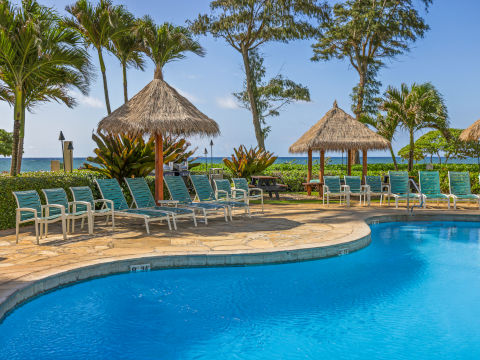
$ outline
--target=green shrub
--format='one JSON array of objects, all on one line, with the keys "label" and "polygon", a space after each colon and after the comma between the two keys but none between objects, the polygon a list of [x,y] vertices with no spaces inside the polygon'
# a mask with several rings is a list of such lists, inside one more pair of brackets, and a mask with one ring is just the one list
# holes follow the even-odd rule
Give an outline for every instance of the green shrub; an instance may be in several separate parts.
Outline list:
[{"label": "green shrub", "polygon": [[57,172],[26,172],[16,177],[12,177],[8,175],[0,175],[0,187],[2,190],[0,193],[0,229],[15,228],[15,213],[17,205],[14,197],[12,191],[35,190],[39,193],[43,204],[46,203],[41,190],[48,188],[56,188],[60,187],[65,189],[70,200],[71,200],[71,193],[68,187],[75,186],[89,186],[93,191],[96,198],[101,197],[94,183],[94,178],[99,175],[90,171],[82,170],[76,170],[71,173]]}]

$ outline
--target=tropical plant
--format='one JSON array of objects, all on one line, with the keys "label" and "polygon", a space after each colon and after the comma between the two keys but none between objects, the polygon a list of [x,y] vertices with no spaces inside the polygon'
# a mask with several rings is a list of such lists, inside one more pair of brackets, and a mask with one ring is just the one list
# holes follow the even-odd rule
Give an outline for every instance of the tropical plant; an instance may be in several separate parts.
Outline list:
[{"label": "tropical plant", "polygon": [[215,0],[210,3],[211,15],[200,14],[196,20],[191,23],[191,28],[195,33],[205,35],[209,33],[215,38],[222,38],[232,47],[242,55],[246,82],[246,89],[256,137],[259,149],[265,149],[264,133],[262,130],[261,115],[255,96],[257,86],[250,63],[249,56],[251,51],[268,42],[276,41],[285,43],[291,40],[312,38],[317,32],[317,26],[309,21],[313,18],[320,17],[324,7],[316,0],[275,0],[271,1],[249,0],[236,1],[228,0]]},{"label": "tropical plant", "polygon": [[[342,60],[346,58],[359,75],[359,81],[353,90],[352,98],[353,102],[352,108],[358,120],[362,114],[375,115],[377,111],[379,90],[381,84],[377,79],[378,71],[385,66],[386,60],[390,60],[401,54],[409,51],[410,44],[423,37],[429,27],[417,11],[414,0],[349,0],[334,4],[333,6],[327,5],[327,9],[322,15],[318,40],[313,46],[313,61],[327,61],[334,58]],[[426,10],[433,0],[419,0]]]},{"label": "tropical plant", "polygon": [[[442,164],[442,155],[445,159],[445,164],[447,164],[450,159],[463,159],[469,156],[468,143],[460,141],[459,137],[462,131],[461,129],[449,129],[450,137],[448,141],[442,133],[437,130],[430,131],[418,138],[415,142],[415,152],[422,153],[424,157],[430,156],[430,163],[433,163],[433,156],[437,156],[439,164]],[[404,151],[408,152],[410,147],[409,145],[404,147]]]},{"label": "tropical plant", "polygon": [[92,46],[96,49],[98,56],[100,68],[102,76],[107,113],[110,114],[111,112],[106,73],[106,69],[103,56],[103,49],[108,49],[110,41],[126,33],[129,29],[121,26],[116,17],[119,13],[118,7],[113,7],[111,0],[100,0],[98,4],[94,5],[87,0],[79,0],[75,3],[66,7],[66,11],[73,17],[64,20],[65,25],[75,30],[82,36],[87,47]]},{"label": "tropical plant", "polygon": [[143,177],[148,175],[155,167],[155,163],[154,142],[153,138],[145,142],[145,140],[140,136],[135,137],[127,135],[110,135],[100,133],[91,135],[97,146],[94,150],[96,156],[87,158],[88,163],[84,164],[86,169],[97,172],[106,177],[116,179],[122,184],[125,177]]},{"label": "tropical plant", "polygon": [[19,173],[23,151],[23,143],[25,124],[25,110],[33,108],[37,103],[53,100],[62,102],[71,108],[75,103],[74,99],[67,94],[70,87],[75,87],[85,94],[88,90],[90,74],[90,65],[88,53],[79,46],[81,39],[73,30],[63,27],[57,14],[51,9],[40,5],[34,0],[23,0],[21,7],[15,7],[8,1],[0,1],[0,92],[3,99],[9,101],[14,107],[14,118],[12,152],[12,158],[10,174],[14,176]]},{"label": "tropical plant", "polygon": [[13,138],[12,133],[10,133],[3,129],[0,129],[0,155],[3,155],[4,157],[13,155],[12,154],[12,150]]},{"label": "tropical plant", "polygon": [[222,159],[224,164],[232,173],[236,177],[242,177],[249,178],[253,175],[259,174],[266,169],[276,161],[277,157],[273,155],[273,153],[266,151],[257,147],[248,149],[243,144],[237,149],[233,149],[234,153],[231,156],[231,160],[226,158]]},{"label": "tropical plant", "polygon": [[[397,154],[403,159],[404,159],[408,160],[410,156],[410,145],[408,144],[400,149]],[[415,147],[413,154],[413,160],[416,162],[421,161],[421,160],[425,159],[425,155],[422,151],[421,149]]]},{"label": "tropical plant", "polygon": [[390,86],[385,93],[385,98],[382,104],[382,110],[387,111],[387,116],[396,121],[409,133],[410,154],[408,168],[410,172],[413,168],[415,145],[414,134],[421,129],[430,128],[440,130],[448,140],[451,134],[448,131],[448,115],[446,106],[443,97],[435,87],[430,83],[423,84],[414,84],[410,87],[402,83],[400,90]]},{"label": "tropical plant", "polygon": [[[278,75],[267,81],[263,80],[266,74],[266,69],[263,64],[264,60],[262,56],[255,49],[249,52],[249,58],[250,66],[255,85],[254,90],[254,97],[262,130],[264,140],[270,131],[271,127],[266,125],[266,118],[273,116],[278,116],[281,108],[295,101],[310,101],[310,96],[308,88],[283,77],[282,75]],[[244,108],[251,111],[251,107],[246,82],[244,82],[244,89],[242,92],[234,93],[234,95]]]},{"label": "tropical plant", "polygon": [[[110,178],[116,178],[119,182],[123,183],[125,177],[144,177],[151,173],[155,168],[155,156],[154,139],[153,137],[146,141],[141,136],[135,137],[124,134],[115,136],[100,133],[91,135],[97,146],[94,152],[96,156],[87,158],[88,163],[84,164],[86,169],[98,172],[103,176]],[[175,163],[182,163],[192,157],[196,149],[190,150],[189,148],[190,144],[184,139],[172,136],[165,136],[163,144],[164,158],[164,163],[174,162]],[[188,165],[194,168],[197,164],[193,162]]]},{"label": "tropical plant", "polygon": [[126,31],[119,31],[111,40],[109,47],[109,51],[116,56],[120,62],[122,69],[124,100],[125,104],[128,100],[127,68],[132,66],[143,71],[144,67],[142,40],[136,32],[137,24],[134,16],[123,7],[117,6],[114,9],[117,26],[122,29],[126,29]]},{"label": "tropical plant", "polygon": [[154,78],[163,80],[163,67],[170,62],[183,59],[186,57],[185,53],[190,52],[200,56],[205,56],[205,51],[199,43],[194,40],[190,32],[187,28],[166,23],[160,25],[156,25],[151,17],[146,16],[138,21],[138,32],[143,41],[143,49],[146,55],[151,59],[155,66]]}]

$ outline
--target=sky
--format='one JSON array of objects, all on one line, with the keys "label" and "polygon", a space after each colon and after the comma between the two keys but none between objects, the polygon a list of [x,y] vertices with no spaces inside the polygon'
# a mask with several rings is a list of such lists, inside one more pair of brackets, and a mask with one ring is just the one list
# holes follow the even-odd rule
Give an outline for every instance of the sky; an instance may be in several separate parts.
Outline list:
[{"label": "sky", "polygon": [[[480,72],[478,62],[480,54],[478,15],[480,11],[480,2],[475,0],[434,0],[434,4],[424,16],[431,29],[424,38],[413,44],[410,52],[389,62],[379,75],[383,92],[389,84],[398,88],[403,81],[408,84],[430,81],[444,96],[448,108],[451,127],[464,128],[480,118]],[[167,64],[164,69],[164,79],[207,115],[217,121],[222,134],[214,139],[213,156],[229,156],[234,147],[257,145],[250,113],[235,102],[232,93],[241,90],[243,85],[242,59],[240,54],[220,39],[216,40],[208,35],[197,38],[208,54],[204,57],[189,54],[185,60]],[[358,82],[358,75],[346,61],[311,62],[313,40],[266,44],[261,48],[269,77],[281,74],[309,88],[312,101],[289,104],[279,116],[268,120],[272,129],[266,141],[266,148],[279,156],[289,156],[288,148],[332,107],[334,100],[346,111],[352,115],[350,95],[352,87]],[[95,145],[90,136],[106,113],[101,77],[96,53],[91,51],[96,76],[88,96],[73,92],[79,103],[73,110],[56,103],[44,103],[26,115],[25,144],[25,157],[61,157],[58,134],[61,129],[67,140],[73,141],[75,158],[92,155]],[[186,19],[194,19],[200,13],[209,13],[209,0],[115,0],[114,4],[124,4],[137,18],[149,13],[157,23],[169,22],[184,26]],[[112,110],[123,104],[121,67],[115,57],[105,53],[108,85]],[[133,96],[153,79],[153,64],[148,59],[145,72],[132,69],[128,71],[129,97]],[[13,131],[13,110],[5,102],[0,102],[0,128]],[[209,138],[190,138],[191,145],[197,148],[196,156],[202,156],[205,147],[210,154]],[[65,14],[64,7],[74,1],[56,0],[39,0],[42,4],[55,7],[60,13]],[[399,131],[393,143],[395,152],[408,143],[405,132]],[[369,154],[373,156],[389,156],[388,152],[376,151]]]}]

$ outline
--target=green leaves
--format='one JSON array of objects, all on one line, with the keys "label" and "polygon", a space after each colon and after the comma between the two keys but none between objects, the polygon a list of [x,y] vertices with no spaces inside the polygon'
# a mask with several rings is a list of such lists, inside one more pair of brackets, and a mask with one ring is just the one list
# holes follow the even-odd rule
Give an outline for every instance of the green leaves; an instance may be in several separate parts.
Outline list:
[{"label": "green leaves", "polygon": [[259,174],[273,164],[277,158],[273,153],[255,147],[247,150],[245,146],[241,145],[238,149],[234,149],[234,155],[233,153],[230,160],[226,158],[222,160],[225,165],[232,173],[236,177],[242,177],[249,178],[253,175]]},{"label": "green leaves", "polygon": [[[266,69],[263,63],[264,60],[256,49],[249,52],[249,60],[253,83],[253,93],[260,121],[262,125],[262,132],[265,139],[270,131],[270,126],[266,126],[266,118],[272,116],[279,116],[282,107],[296,101],[310,101],[310,96],[308,88],[291,80],[285,78],[281,75],[278,75],[268,81],[264,80]],[[233,94],[237,100],[241,103],[243,107],[251,111],[250,101],[247,89],[247,83],[244,81],[244,91]]]},{"label": "green leaves", "polygon": [[12,133],[10,133],[2,129],[0,129],[0,155],[3,155],[4,157],[12,155],[12,151],[13,139]]},{"label": "green leaves", "polygon": [[163,79],[163,68],[167,63],[185,58],[187,52],[191,52],[199,56],[205,56],[205,51],[198,42],[193,39],[192,35],[188,29],[180,26],[175,26],[171,24],[167,23],[160,25],[156,25],[151,17],[145,15],[138,23],[138,31],[143,41],[143,48],[147,56],[152,60],[156,67],[155,72],[156,77]]},{"label": "green leaves", "polygon": [[[127,135],[120,135],[112,136],[100,133],[91,135],[98,147],[94,150],[96,157],[88,157],[87,161],[96,165],[85,163],[85,167],[89,170],[94,171],[108,178],[114,178],[123,183],[125,177],[144,177],[151,173],[155,167],[155,146],[153,137],[147,141],[140,137],[134,137]],[[182,163],[189,159],[194,153],[196,149],[189,150],[190,143],[185,140],[170,136],[166,136],[163,141],[164,159],[165,164],[171,162]],[[191,167],[196,166],[192,162]]]}]

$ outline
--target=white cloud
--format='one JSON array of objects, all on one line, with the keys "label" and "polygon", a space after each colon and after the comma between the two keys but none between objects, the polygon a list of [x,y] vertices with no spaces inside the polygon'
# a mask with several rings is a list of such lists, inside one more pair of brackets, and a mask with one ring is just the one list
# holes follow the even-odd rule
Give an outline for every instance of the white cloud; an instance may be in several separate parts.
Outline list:
[{"label": "white cloud", "polygon": [[89,96],[84,95],[79,92],[75,91],[70,92],[77,100],[79,104],[94,108],[102,108],[105,106],[103,101],[97,98]]},{"label": "white cloud", "polygon": [[196,103],[201,103],[202,101],[196,96],[190,93],[183,90],[177,88],[178,93],[186,98],[190,101]]},{"label": "white cloud", "polygon": [[237,103],[233,97],[229,95],[225,96],[216,98],[216,102],[219,107],[227,109],[238,109],[239,107]]}]

